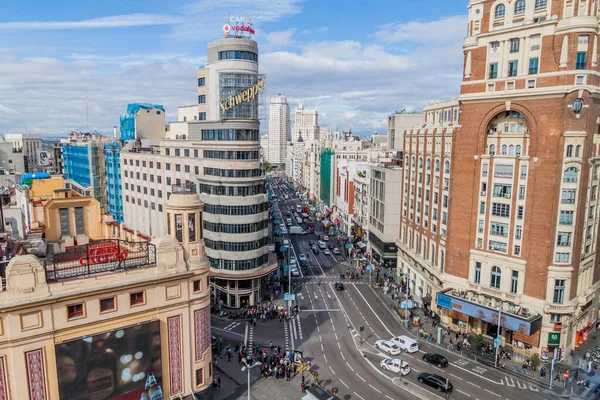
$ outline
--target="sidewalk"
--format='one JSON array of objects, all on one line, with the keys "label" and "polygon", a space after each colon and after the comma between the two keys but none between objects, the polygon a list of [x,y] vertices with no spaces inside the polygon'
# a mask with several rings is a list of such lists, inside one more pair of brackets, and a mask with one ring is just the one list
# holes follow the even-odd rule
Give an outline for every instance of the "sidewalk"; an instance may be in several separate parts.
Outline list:
[{"label": "sidewalk", "polygon": [[[425,331],[432,333],[434,337],[437,337],[437,327],[442,327],[442,345],[439,345],[435,342],[427,342],[428,345],[436,347],[441,350],[453,352],[463,358],[494,368],[494,364],[495,356],[480,354],[476,356],[474,347],[467,348],[463,347],[460,352],[448,349],[448,339],[446,339],[446,327],[440,324],[433,328],[433,318],[429,316],[425,316],[422,309],[414,309],[413,314],[421,318],[422,326]],[[568,395],[563,396],[564,380],[562,376],[563,372],[570,371],[571,377],[574,371],[570,364],[558,363],[555,367],[555,374],[558,370],[560,377],[560,381],[553,381],[553,390],[556,395],[562,397],[567,397],[576,396],[582,398],[590,393],[593,393],[594,388],[600,383],[600,376],[593,374],[589,376],[583,371],[579,369],[579,380],[584,379],[589,379],[592,383],[589,391],[577,386],[574,379],[567,383],[567,389]],[[550,366],[546,364],[547,372],[546,377],[542,378],[538,371],[529,371],[526,373],[520,373],[523,360],[517,357],[511,360],[506,362],[502,372],[537,385],[543,388],[549,389],[550,370]],[[410,325],[407,329],[403,320],[399,314],[400,308],[397,301],[392,300],[390,295],[386,294],[380,289],[372,289],[376,295],[392,312],[397,321],[401,323],[404,330],[412,337],[422,342],[422,338],[417,337],[418,329]],[[573,386],[573,394],[571,394],[571,386]]]}]

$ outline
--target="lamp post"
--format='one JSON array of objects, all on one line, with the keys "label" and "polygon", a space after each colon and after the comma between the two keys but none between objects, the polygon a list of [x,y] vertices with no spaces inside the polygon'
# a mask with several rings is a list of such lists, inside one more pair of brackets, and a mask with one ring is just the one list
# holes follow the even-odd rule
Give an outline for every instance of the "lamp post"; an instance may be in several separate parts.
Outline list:
[{"label": "lamp post", "polygon": [[257,361],[252,364],[253,365],[248,365],[248,363],[244,357],[243,361],[244,365],[241,370],[243,371],[247,371],[247,383],[248,389],[247,400],[251,400],[251,394],[250,375],[250,370],[255,367],[261,365],[261,363]]}]

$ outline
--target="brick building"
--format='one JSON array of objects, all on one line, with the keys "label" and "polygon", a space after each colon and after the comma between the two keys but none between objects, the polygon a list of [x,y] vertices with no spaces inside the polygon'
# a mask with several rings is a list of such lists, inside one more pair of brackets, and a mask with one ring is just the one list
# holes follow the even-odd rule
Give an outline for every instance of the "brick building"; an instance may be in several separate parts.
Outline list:
[{"label": "brick building", "polygon": [[512,1],[470,0],[468,34],[464,42],[464,77],[459,98],[460,116],[451,140],[448,225],[443,273],[437,263],[440,287],[433,305],[449,324],[494,338],[497,332],[498,310],[502,307],[501,332],[504,343],[525,354],[551,349],[560,356],[587,339],[589,328],[594,329],[598,318],[598,291],[600,272],[598,265],[598,167],[600,163],[599,103],[597,93],[600,84],[597,52],[599,27],[599,11],[595,1],[575,0],[518,0]]}]

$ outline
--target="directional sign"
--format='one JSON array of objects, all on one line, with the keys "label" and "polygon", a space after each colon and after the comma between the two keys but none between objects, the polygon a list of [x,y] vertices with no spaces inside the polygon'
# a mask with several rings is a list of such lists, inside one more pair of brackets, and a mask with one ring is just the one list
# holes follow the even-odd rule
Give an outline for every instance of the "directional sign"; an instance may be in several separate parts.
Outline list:
[{"label": "directional sign", "polygon": [[411,309],[415,306],[414,305],[412,301],[410,299],[407,303],[407,301],[402,301],[401,304],[401,309],[407,309],[405,308]]},{"label": "directional sign", "polygon": [[494,344],[493,342],[494,348],[498,347],[502,345],[502,337],[498,337],[494,339]]},{"label": "directional sign", "polygon": [[367,265],[366,268],[367,271],[375,271],[375,266],[373,265]]},{"label": "directional sign", "polygon": [[284,296],[284,301],[295,301],[295,294],[291,294],[285,293]]},{"label": "directional sign", "polygon": [[354,248],[354,245],[351,243],[349,243],[344,246],[348,249],[350,249]]}]

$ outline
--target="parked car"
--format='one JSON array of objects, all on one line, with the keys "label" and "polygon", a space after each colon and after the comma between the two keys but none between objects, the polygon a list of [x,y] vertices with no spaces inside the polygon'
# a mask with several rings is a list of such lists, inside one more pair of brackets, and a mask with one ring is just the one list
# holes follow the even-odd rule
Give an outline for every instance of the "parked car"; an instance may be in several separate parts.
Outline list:
[{"label": "parked car", "polygon": [[404,376],[411,372],[411,368],[406,361],[397,359],[385,359],[380,362],[381,368]]},{"label": "parked car", "polygon": [[294,256],[290,256],[289,262],[291,266],[291,264],[297,264],[297,258]]},{"label": "parked car", "polygon": [[333,254],[338,255],[340,254],[340,251],[337,247],[332,250]]},{"label": "parked car", "polygon": [[282,243],[284,244],[282,245],[289,248],[290,244],[290,243],[288,239],[284,239]]},{"label": "parked car", "polygon": [[418,381],[422,383],[426,384],[434,388],[439,392],[451,392],[453,389],[453,385],[449,380],[438,375],[424,372],[418,375]]},{"label": "parked car", "polygon": [[314,245],[316,244],[314,240],[309,240],[308,243],[310,247],[316,246]]},{"label": "parked car", "polygon": [[343,282],[337,282],[335,285],[336,290],[338,291],[345,290],[345,286],[344,286]]},{"label": "parked car", "polygon": [[375,342],[375,347],[391,355],[397,355],[401,353],[401,350],[394,342],[390,341],[383,340],[379,340]]},{"label": "parked car", "polygon": [[450,364],[449,363],[447,358],[439,354],[433,353],[427,353],[423,355],[423,360],[429,363],[437,365],[440,368],[446,367]]}]

